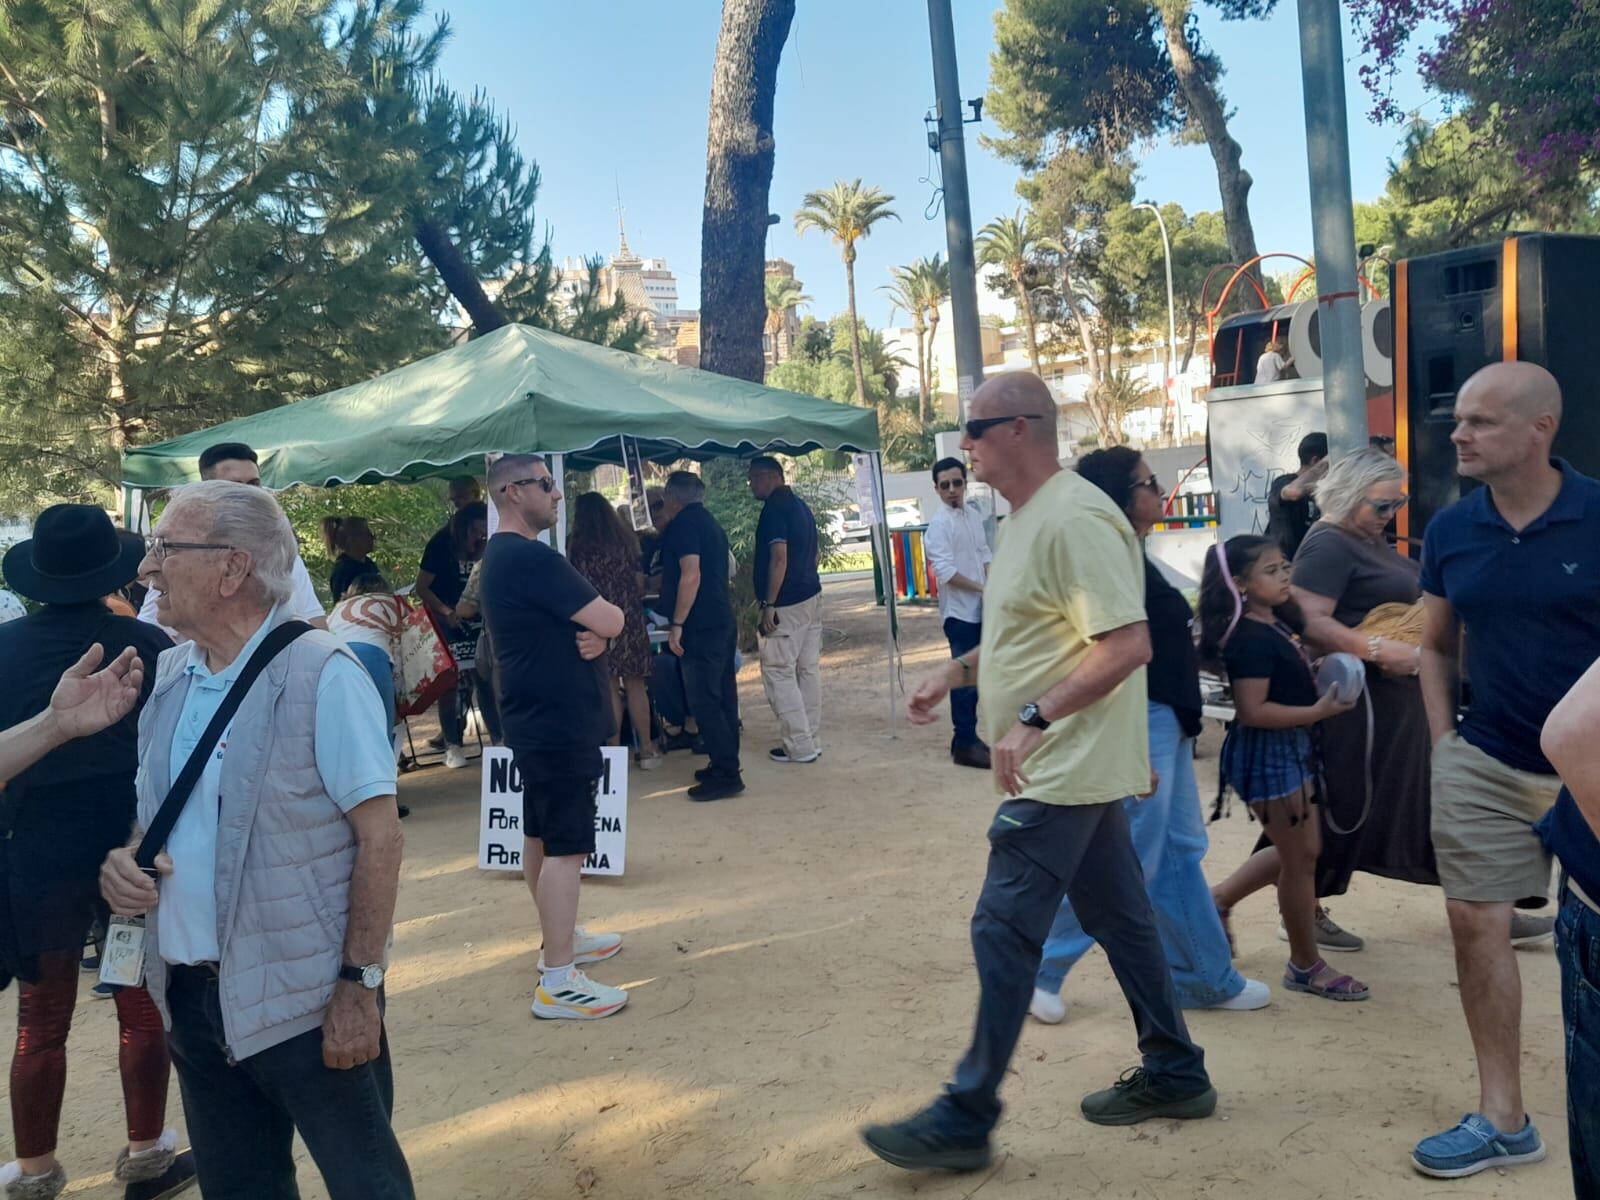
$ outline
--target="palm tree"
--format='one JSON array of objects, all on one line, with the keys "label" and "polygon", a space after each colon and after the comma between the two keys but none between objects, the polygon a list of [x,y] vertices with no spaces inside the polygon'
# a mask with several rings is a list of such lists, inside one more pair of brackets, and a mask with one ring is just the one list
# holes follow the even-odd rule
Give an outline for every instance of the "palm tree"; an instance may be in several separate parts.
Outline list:
[{"label": "palm tree", "polygon": [[1035,373],[1041,373],[1035,318],[1032,306],[1030,277],[1035,269],[1032,257],[1039,250],[1055,248],[1055,243],[1041,235],[1034,217],[1019,209],[1015,216],[1005,217],[992,221],[981,230],[976,241],[977,257],[980,264],[1001,268],[1010,283],[1008,289],[1016,302],[1025,327],[1030,361]]},{"label": "palm tree", "polygon": [[892,284],[878,289],[890,295],[891,311],[903,311],[911,318],[916,342],[916,366],[919,389],[919,417],[925,426],[930,411],[928,374],[925,342],[927,327],[924,298],[924,281],[913,265],[891,268]]},{"label": "palm tree", "polygon": [[950,298],[951,290],[949,266],[938,253],[930,258],[923,258],[912,264],[912,270],[918,275],[928,322],[928,348],[927,352],[930,402],[923,424],[932,423],[932,400],[937,391],[938,379],[934,371],[934,351],[942,304]]},{"label": "palm tree", "polygon": [[765,332],[771,340],[774,366],[782,361],[781,346],[781,335],[785,329],[789,311],[812,302],[812,297],[804,294],[799,282],[789,276],[769,275],[765,277],[765,301],[766,313]]},{"label": "palm tree", "polygon": [[802,235],[808,229],[815,229],[830,236],[840,248],[846,271],[853,368],[858,402],[862,407],[866,406],[866,392],[862,363],[856,302],[854,269],[857,242],[870,234],[872,227],[883,219],[900,219],[889,206],[894,197],[875,187],[864,187],[859,178],[851,182],[836,181],[830,189],[808,193],[795,217],[796,232]]}]

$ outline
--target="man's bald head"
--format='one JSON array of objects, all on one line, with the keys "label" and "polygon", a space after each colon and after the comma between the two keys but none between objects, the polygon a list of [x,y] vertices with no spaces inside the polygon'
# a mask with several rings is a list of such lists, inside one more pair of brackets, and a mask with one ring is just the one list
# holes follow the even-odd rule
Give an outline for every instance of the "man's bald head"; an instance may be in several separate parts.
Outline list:
[{"label": "man's bald head", "polygon": [[1558,383],[1545,368],[1526,362],[1502,362],[1485,367],[1466,380],[1457,393],[1454,406],[1455,427],[1450,437],[1457,453],[1457,469],[1460,475],[1493,485],[1546,472],[1561,417],[1562,400]]},{"label": "man's bald head", "polygon": [[1032,372],[1018,371],[993,375],[972,394],[969,404],[969,416],[974,420],[1023,416],[1037,418],[1025,422],[1027,440],[1041,446],[1048,446],[1053,456],[1057,446],[1056,401],[1046,384]]},{"label": "man's bald head", "polygon": [[1529,362],[1514,361],[1491,364],[1474,373],[1459,389],[1458,398],[1482,401],[1507,407],[1523,417],[1532,420],[1548,415],[1559,425],[1562,416],[1563,404],[1559,383],[1545,367]]}]

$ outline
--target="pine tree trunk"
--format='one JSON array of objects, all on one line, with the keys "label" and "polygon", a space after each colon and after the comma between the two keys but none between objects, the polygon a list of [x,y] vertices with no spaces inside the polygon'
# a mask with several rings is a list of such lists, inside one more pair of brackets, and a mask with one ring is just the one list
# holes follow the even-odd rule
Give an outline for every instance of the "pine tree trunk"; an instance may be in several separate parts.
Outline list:
[{"label": "pine tree trunk", "polygon": [[724,0],[710,99],[706,182],[702,221],[700,355],[702,369],[759,383],[765,369],[761,341],[764,312],[765,250],[775,149],[773,126],[777,69],[795,11],[795,0]]},{"label": "pine tree trunk", "polygon": [[485,292],[471,265],[451,240],[447,232],[430,217],[422,212],[414,212],[412,216],[414,236],[420,248],[439,274],[441,281],[466,312],[477,335],[482,336],[509,323],[507,319]]},{"label": "pine tree trunk", "polygon": [[858,405],[866,407],[865,383],[861,352],[855,288],[854,261],[853,253],[847,251],[846,261],[848,313],[850,325],[850,339],[853,369]]},{"label": "pine tree trunk", "polygon": [[[1239,266],[1255,258],[1258,252],[1248,208],[1248,197],[1254,180],[1241,165],[1241,147],[1229,133],[1226,114],[1218,94],[1197,63],[1186,36],[1191,0],[1164,0],[1160,6],[1168,52],[1186,106],[1200,126],[1215,163],[1230,255]],[[1260,266],[1254,266],[1249,273],[1260,283]]]}]

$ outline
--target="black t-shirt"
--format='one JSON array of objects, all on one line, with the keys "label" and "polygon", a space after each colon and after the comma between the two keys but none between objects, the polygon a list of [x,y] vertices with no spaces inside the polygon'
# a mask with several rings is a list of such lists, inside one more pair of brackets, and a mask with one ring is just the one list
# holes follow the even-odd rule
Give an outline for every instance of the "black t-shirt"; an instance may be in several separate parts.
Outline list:
[{"label": "black t-shirt", "polygon": [[1153,657],[1147,667],[1148,700],[1174,708],[1185,736],[1197,737],[1201,730],[1202,705],[1198,676],[1198,658],[1191,629],[1193,614],[1187,601],[1147,557],[1145,563],[1145,604]]},{"label": "black t-shirt", "polygon": [[[155,679],[156,658],[173,643],[156,625],[108,613],[99,602],[84,605],[48,606],[26,617],[0,625],[0,668],[8,684],[0,692],[0,728],[9,728],[44,711],[62,671],[76,661],[92,643],[100,642],[107,662],[132,645],[145,664],[144,690],[138,708],[142,708]],[[101,811],[114,823],[133,818],[133,781],[137,768],[137,709],[109,729],[54,750],[8,783],[9,799],[28,811],[42,804],[45,816],[54,821],[66,815]]]},{"label": "black t-shirt", "polygon": [[605,689],[604,658],[585,662],[578,654],[573,616],[599,595],[562,555],[543,543],[504,531],[488,540],[480,580],[481,600],[496,660],[496,679],[506,743],[513,748],[564,759],[581,773],[599,772],[601,745],[610,734],[611,716]]},{"label": "black t-shirt", "polygon": [[1264,534],[1277,542],[1285,558],[1292,561],[1302,541],[1319,514],[1314,502],[1309,497],[1296,501],[1283,499],[1282,490],[1298,477],[1293,474],[1286,474],[1275,479],[1270,486],[1268,498],[1269,520]]},{"label": "black t-shirt", "polygon": [[1318,698],[1311,670],[1300,649],[1287,633],[1247,617],[1242,617],[1222,651],[1230,678],[1235,684],[1242,679],[1268,679],[1267,702],[1299,707],[1315,704]]},{"label": "black t-shirt", "polygon": [[728,543],[725,533],[703,504],[695,503],[684,508],[671,520],[661,537],[662,580],[660,610],[673,617],[681,576],[681,558],[695,554],[699,557],[700,583],[694,603],[683,626],[686,632],[720,630],[732,625],[734,620],[729,592],[728,567]]},{"label": "black t-shirt", "polygon": [[427,543],[420,562],[420,569],[434,575],[430,587],[435,596],[445,605],[452,608],[458,603],[470,572],[470,566],[463,564],[457,554],[449,528],[445,526],[435,533]]},{"label": "black t-shirt", "polygon": [[[343,599],[346,591],[355,580],[369,574],[378,573],[378,567],[369,560],[356,560],[342,553],[334,563],[330,575],[330,586],[333,602],[336,603]],[[433,570],[424,560],[423,568]]]},{"label": "black t-shirt", "polygon": [[820,593],[818,534],[815,518],[808,506],[791,488],[784,486],[774,491],[765,502],[757,525],[754,564],[754,588],[758,601],[765,601],[769,593],[771,547],[782,542],[787,548],[787,563],[776,601],[777,606],[788,606],[802,603]]}]

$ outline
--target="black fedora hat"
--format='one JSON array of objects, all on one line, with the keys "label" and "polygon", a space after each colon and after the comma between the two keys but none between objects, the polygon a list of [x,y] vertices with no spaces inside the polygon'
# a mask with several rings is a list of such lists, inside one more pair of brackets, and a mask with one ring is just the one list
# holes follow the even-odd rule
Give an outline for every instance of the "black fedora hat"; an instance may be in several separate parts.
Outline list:
[{"label": "black fedora hat", "polygon": [[31,538],[12,545],[0,564],[7,585],[26,597],[40,603],[69,604],[86,602],[109,594],[135,580],[146,548],[140,535],[118,531],[105,511],[95,506],[63,504],[49,507],[37,517]]}]

